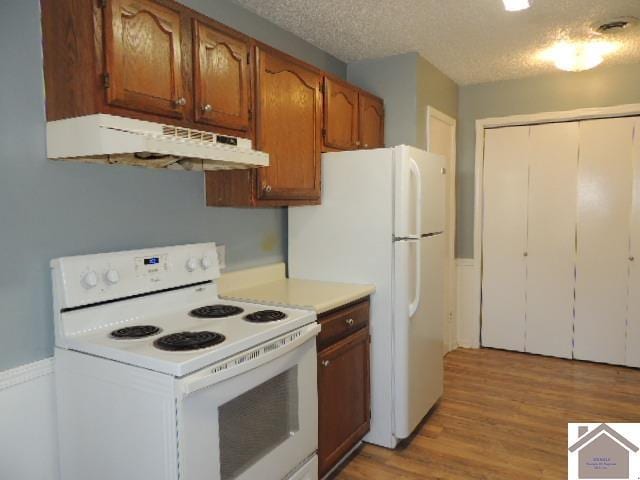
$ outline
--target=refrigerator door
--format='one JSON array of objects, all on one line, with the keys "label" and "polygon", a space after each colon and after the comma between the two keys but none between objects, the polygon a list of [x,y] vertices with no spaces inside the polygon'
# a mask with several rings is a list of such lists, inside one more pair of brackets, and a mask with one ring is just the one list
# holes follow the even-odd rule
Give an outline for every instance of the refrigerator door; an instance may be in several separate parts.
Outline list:
[{"label": "refrigerator door", "polygon": [[394,234],[395,238],[418,238],[422,235],[440,232],[444,231],[445,217],[446,170],[444,157],[428,153],[410,146],[400,146],[395,148],[395,191]]},{"label": "refrigerator door", "polygon": [[441,396],[443,389],[443,365],[442,336],[444,293],[445,237],[442,233],[415,240],[394,241],[395,269],[394,278],[394,436],[398,439],[407,438]]}]

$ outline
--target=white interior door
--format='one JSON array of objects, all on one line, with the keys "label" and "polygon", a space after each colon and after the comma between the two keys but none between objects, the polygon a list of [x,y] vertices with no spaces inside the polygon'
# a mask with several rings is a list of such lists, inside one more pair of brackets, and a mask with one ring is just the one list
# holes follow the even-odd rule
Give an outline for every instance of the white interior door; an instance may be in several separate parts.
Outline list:
[{"label": "white interior door", "polygon": [[528,152],[530,126],[485,130],[484,184],[484,194],[482,306],[482,346],[521,351],[525,349],[525,322],[526,300],[525,296],[526,270],[525,258],[527,231]]},{"label": "white interior door", "polygon": [[530,163],[528,217],[526,305],[526,351],[532,353],[571,358],[575,275],[576,194],[579,142],[579,122],[539,125],[531,127],[529,155]]},{"label": "white interior door", "polygon": [[578,173],[578,212],[577,237],[576,294],[574,333],[574,357],[578,359],[617,364],[623,364],[625,360],[627,305],[629,273],[629,225],[632,195],[632,154],[633,132],[635,120],[630,118],[583,121],[580,125],[580,153]]},{"label": "white interior door", "polygon": [[451,351],[457,347],[456,301],[457,297],[457,287],[455,256],[456,191],[455,185],[456,169],[456,120],[444,114],[429,106],[427,110],[427,137],[428,151],[444,157],[447,170],[445,212],[445,236],[447,248],[447,253],[445,273],[445,300],[443,333],[444,353]]},{"label": "white interior door", "polygon": [[634,134],[633,157],[633,198],[632,205],[629,268],[630,277],[629,286],[629,300],[626,345],[626,364],[633,367],[640,367],[640,244],[640,119],[636,119]]}]

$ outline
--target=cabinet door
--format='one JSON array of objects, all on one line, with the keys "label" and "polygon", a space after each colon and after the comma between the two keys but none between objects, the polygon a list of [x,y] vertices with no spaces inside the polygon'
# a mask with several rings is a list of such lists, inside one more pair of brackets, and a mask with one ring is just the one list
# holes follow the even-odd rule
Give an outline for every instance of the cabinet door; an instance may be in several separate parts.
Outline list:
[{"label": "cabinet door", "polygon": [[321,75],[315,71],[287,56],[272,50],[258,48],[257,53],[257,148],[270,154],[270,166],[258,169],[258,199],[270,200],[320,199],[320,168],[322,111],[321,94]]},{"label": "cabinet door", "polygon": [[525,349],[526,271],[528,165],[529,127],[511,127],[485,131],[484,182],[484,198],[482,304],[482,346],[521,351]]},{"label": "cabinet door", "polygon": [[357,148],[359,144],[358,137],[358,91],[346,84],[325,77],[324,82],[324,144],[331,148],[345,150],[349,150]]},{"label": "cabinet door", "polygon": [[626,342],[626,365],[640,368],[640,119],[636,119],[634,135],[633,156],[633,199],[632,203],[629,269],[630,278],[629,285],[629,303]]},{"label": "cabinet door", "polygon": [[361,148],[375,148],[384,147],[384,107],[381,100],[370,95],[360,92],[359,97],[359,139]]},{"label": "cabinet door", "polygon": [[104,33],[106,66],[109,82],[106,96],[109,104],[144,112],[179,118],[183,118],[187,102],[183,89],[180,13],[150,0],[110,0],[105,12]]},{"label": "cabinet door", "polygon": [[572,341],[576,252],[575,254],[577,195],[576,191],[579,143],[579,123],[570,122],[531,126],[529,154],[529,184],[526,295],[526,352],[570,358],[572,354]]},{"label": "cabinet door", "polygon": [[194,20],[194,76],[195,110],[196,121],[237,130],[249,130],[250,91],[249,72],[249,41],[212,27]]},{"label": "cabinet door", "polygon": [[580,126],[580,152],[578,174],[578,205],[575,319],[574,326],[574,357],[582,360],[618,364],[625,363],[625,341],[627,317],[630,222],[632,191],[632,151],[634,119],[630,118],[583,121]]},{"label": "cabinet door", "polygon": [[327,473],[369,430],[370,412],[369,356],[369,332],[367,327],[350,336],[319,353],[318,358],[319,448],[320,477]]}]

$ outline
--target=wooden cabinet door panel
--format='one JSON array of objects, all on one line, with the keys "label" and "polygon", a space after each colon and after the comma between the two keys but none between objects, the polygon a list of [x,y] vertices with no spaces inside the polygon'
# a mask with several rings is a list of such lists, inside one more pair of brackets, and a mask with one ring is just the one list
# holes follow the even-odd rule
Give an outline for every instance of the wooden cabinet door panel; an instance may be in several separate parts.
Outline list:
[{"label": "wooden cabinet door panel", "polygon": [[140,111],[179,118],[183,117],[187,101],[183,90],[180,13],[150,0],[109,0],[109,5],[105,9],[104,36],[107,73],[109,77],[109,85],[107,89],[107,103],[114,105]]},{"label": "wooden cabinet door panel", "polygon": [[249,76],[249,41],[213,28],[198,21],[194,21],[194,72],[195,108],[196,121],[241,130],[249,130],[250,87]]},{"label": "wooden cabinet door panel", "polygon": [[329,147],[339,149],[348,150],[357,148],[358,144],[358,91],[354,88],[346,84],[325,77],[324,82],[324,144]]},{"label": "wooden cabinet door panel", "polygon": [[282,200],[295,199],[318,199],[320,195],[320,169],[322,105],[320,88],[321,75],[288,57],[273,51],[257,49],[257,148],[270,154],[270,166],[258,170],[258,198]]},{"label": "wooden cabinet door panel", "polygon": [[369,329],[365,328],[320,352],[318,356],[319,433],[319,449],[320,477],[325,474],[369,431],[370,409],[369,364]]},{"label": "wooden cabinet door panel", "polygon": [[360,146],[363,148],[375,148],[384,147],[384,107],[382,101],[375,97],[360,92],[359,99],[359,120]]}]

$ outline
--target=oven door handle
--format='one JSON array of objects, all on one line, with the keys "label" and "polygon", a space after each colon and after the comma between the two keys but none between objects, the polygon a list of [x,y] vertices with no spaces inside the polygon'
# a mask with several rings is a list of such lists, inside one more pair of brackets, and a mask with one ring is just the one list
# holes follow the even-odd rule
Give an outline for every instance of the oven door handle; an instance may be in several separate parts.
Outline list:
[{"label": "oven door handle", "polygon": [[321,330],[320,325],[315,322],[306,326],[278,337],[257,347],[245,351],[214,364],[186,377],[179,381],[178,390],[183,398],[197,391],[208,387],[227,379],[246,372],[286,354],[315,337]]}]

